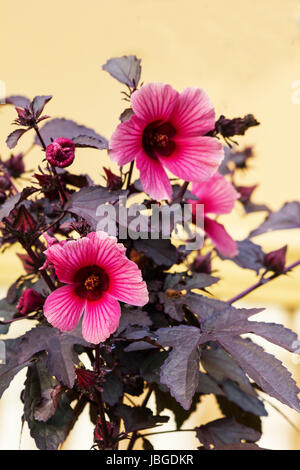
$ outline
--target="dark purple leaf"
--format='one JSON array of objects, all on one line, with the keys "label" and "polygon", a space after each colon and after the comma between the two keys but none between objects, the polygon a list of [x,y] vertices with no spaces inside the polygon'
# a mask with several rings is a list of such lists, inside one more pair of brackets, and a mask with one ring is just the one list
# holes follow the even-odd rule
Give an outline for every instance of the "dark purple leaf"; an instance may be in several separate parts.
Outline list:
[{"label": "dark purple leaf", "polygon": [[[264,309],[237,309],[232,306],[225,303],[222,307],[219,302],[219,312],[212,315],[201,321],[202,332],[211,336],[214,340],[218,340],[221,336],[226,335],[230,336],[239,335],[247,333],[252,333],[263,337],[269,341],[282,347],[292,352],[295,352],[295,345],[297,342],[297,334],[280,324],[252,321],[248,321],[248,317],[255,315],[261,312]],[[212,299],[202,298],[206,308],[207,304],[211,306],[215,301]]]},{"label": "dark purple leaf", "polygon": [[143,446],[143,450],[154,450],[154,448],[152,444],[148,439],[144,438],[142,438]]},{"label": "dark purple leaf", "polygon": [[221,163],[218,169],[218,172],[223,175],[227,175],[231,173],[231,170],[229,166],[230,165],[231,157],[231,149],[227,146],[223,146],[224,152],[224,158]]},{"label": "dark purple leaf", "polygon": [[248,339],[241,338],[237,336],[228,336],[224,335],[219,341],[226,351],[230,353],[243,370],[267,393],[295,410],[300,411],[299,399],[298,396],[299,390],[289,371],[283,366],[281,362],[272,355],[266,352],[259,346]]},{"label": "dark purple leaf", "polygon": [[152,387],[154,388],[157,413],[160,414],[163,410],[167,409],[171,410],[174,415],[176,425],[176,429],[180,429],[185,421],[190,417],[192,413],[196,411],[197,405],[200,400],[200,396],[199,392],[195,393],[190,409],[186,410],[171,396],[168,390],[164,385],[159,384]]},{"label": "dark purple leaf", "polygon": [[260,450],[258,451],[266,450],[268,450],[260,447],[256,444],[252,443],[236,443],[234,444],[229,444],[221,446],[217,446],[216,445],[215,450],[228,451],[236,450],[241,451],[255,451]]},{"label": "dark purple leaf", "polygon": [[270,212],[270,208],[267,205],[263,204],[257,204],[251,201],[248,201],[243,204],[245,212],[248,214],[250,213],[257,212],[267,211]]},{"label": "dark purple leaf", "polygon": [[[37,446],[41,450],[57,450],[59,446],[65,439],[74,416],[73,411],[70,405],[70,401],[65,394],[61,396],[56,405],[55,413],[45,422],[37,420],[35,416],[37,411],[39,415],[39,407],[43,400],[43,394],[45,377],[48,372],[43,364],[41,370],[41,361],[39,360],[36,364],[32,364],[28,371],[25,383],[24,398],[24,415],[29,427],[31,436],[33,437]],[[51,381],[51,377],[48,377],[48,381]]]},{"label": "dark purple leaf", "polygon": [[102,217],[97,215],[97,209],[101,206],[108,202],[110,203],[114,203],[118,201],[119,197],[126,196],[127,192],[122,190],[110,191],[108,189],[101,186],[95,186],[87,188],[83,188],[79,191],[73,194],[69,199],[65,207],[66,210],[79,216],[86,220],[93,230],[97,230],[97,227]]},{"label": "dark purple leaf", "polygon": [[185,273],[178,273],[176,274],[169,274],[166,279],[165,285],[165,289],[172,289],[177,291],[186,290],[199,289],[203,289],[217,283],[220,279],[216,277],[211,276],[205,273],[193,273],[192,275],[188,275]]},{"label": "dark purple leaf", "polygon": [[102,69],[108,72],[112,76],[120,82],[127,85],[132,88],[136,88],[139,82],[141,74],[141,59],[137,59],[136,55],[131,55],[129,56],[125,56],[114,58],[109,59],[102,67]]},{"label": "dark purple leaf", "polygon": [[233,324],[236,320],[244,320],[264,310],[265,309],[237,309],[228,303],[196,294],[190,294],[185,297],[187,306],[198,316],[200,323],[206,321],[206,332],[214,329],[215,327],[215,322],[220,322],[220,324],[226,323],[226,320],[223,320],[222,316],[226,313],[227,317],[229,314]]},{"label": "dark purple leaf", "polygon": [[20,107],[24,108],[29,106],[31,102],[30,101],[27,97],[17,95],[13,95],[6,98],[6,104],[11,104],[15,106],[16,107]]},{"label": "dark purple leaf", "polygon": [[141,429],[145,429],[154,427],[162,423],[166,423],[170,418],[166,416],[154,416],[152,411],[149,408],[138,406],[134,408],[123,404],[118,406],[116,411],[117,415],[121,417],[124,421],[125,429],[127,433],[136,431]]},{"label": "dark purple leaf", "polygon": [[18,363],[16,356],[18,349],[19,344],[18,339],[11,339],[7,340],[2,340],[5,345],[5,364],[0,364],[0,398],[1,398],[5,390],[9,387],[10,383],[14,378],[17,373],[25,367],[29,365],[30,361],[28,360],[21,364]]},{"label": "dark purple leaf", "polygon": [[246,411],[242,409],[239,405],[234,403],[233,401],[229,401],[225,395],[221,396],[216,396],[216,400],[221,412],[223,416],[232,419],[238,423],[246,426],[251,428],[260,433],[262,432],[262,421],[261,417],[254,414]]},{"label": "dark purple leaf", "polygon": [[152,325],[152,322],[147,313],[139,309],[131,309],[122,307],[122,312],[118,328],[115,334],[117,336],[131,326],[138,326],[147,327]]},{"label": "dark purple leaf", "polygon": [[279,210],[268,215],[263,223],[256,229],[251,232],[249,236],[251,238],[267,232],[286,229],[300,228],[300,202],[296,201],[286,203],[280,210]]},{"label": "dark purple leaf", "polygon": [[17,129],[10,134],[9,135],[6,140],[6,143],[9,149],[13,149],[17,144],[22,135],[28,131],[28,129]]},{"label": "dark purple leaf", "polygon": [[123,393],[123,384],[119,377],[114,373],[110,373],[105,376],[103,387],[103,400],[111,406],[113,406],[117,404],[119,400]]},{"label": "dark purple leaf", "polygon": [[218,348],[203,349],[201,353],[201,362],[204,368],[207,372],[218,384],[222,384],[229,379],[238,384],[241,390],[242,390],[249,395],[255,397],[256,395],[245,373],[239,366],[234,359],[225,352],[222,348],[218,347]]},{"label": "dark purple leaf", "polygon": [[32,111],[36,119],[41,115],[45,106],[52,98],[53,97],[49,95],[47,96],[36,96],[33,100],[31,104]]},{"label": "dark purple leaf", "polygon": [[206,394],[223,395],[223,391],[222,390],[216,382],[216,381],[212,379],[209,375],[201,372],[199,372],[199,382],[196,391],[201,394]]},{"label": "dark purple leaf", "polygon": [[163,292],[159,292],[159,298],[160,302],[164,305],[164,311],[172,318],[177,321],[181,322],[184,318],[185,313],[184,311],[184,307],[186,304],[186,296],[174,297],[170,296]]},{"label": "dark purple leaf", "polygon": [[205,448],[210,449],[211,446],[218,447],[229,444],[241,443],[242,440],[254,442],[260,439],[261,434],[253,429],[240,424],[229,418],[223,418],[214,421],[195,429],[198,438]]},{"label": "dark purple leaf", "polygon": [[[4,298],[0,300],[0,322],[2,321],[7,321],[11,320],[16,312],[16,305],[12,305],[8,302],[6,298]],[[3,325],[0,323],[0,334],[6,334],[9,328],[9,324],[5,324]]]},{"label": "dark purple leaf", "polygon": [[245,239],[245,240],[237,242],[239,252],[237,256],[233,258],[227,258],[219,253],[220,259],[228,259],[232,261],[242,268],[249,269],[253,270],[258,273],[260,269],[265,268],[264,261],[264,257],[265,255],[260,245],[255,244],[250,239]]},{"label": "dark purple leaf", "polygon": [[[107,140],[92,129],[78,124],[74,121],[61,118],[56,118],[49,121],[41,128],[40,132],[44,141],[47,147],[51,143],[51,139],[55,140],[60,137],[72,139],[76,138],[80,136],[84,136],[91,137],[99,141],[104,142]],[[35,141],[36,145],[41,145],[39,140],[36,136]]]},{"label": "dark purple leaf", "polygon": [[280,324],[249,321],[245,328],[241,327],[241,334],[246,333],[253,333],[262,337],[273,343],[286,349],[291,352],[295,352],[296,346],[294,346],[298,344],[298,338],[296,333]]},{"label": "dark purple leaf", "polygon": [[16,206],[24,200],[28,198],[29,196],[37,191],[37,189],[32,187],[27,187],[29,188],[24,188],[22,192],[18,193],[15,195],[6,200],[4,204],[1,206],[0,211],[0,220],[1,222],[4,218],[8,217],[12,210],[14,210]]},{"label": "dark purple leaf", "polygon": [[62,333],[58,330],[54,328],[44,327],[38,327],[32,329],[19,338],[18,357],[18,364],[23,363],[29,360],[35,354],[41,351],[47,351],[47,367],[52,376],[53,375],[70,388],[74,385],[76,374],[75,375],[74,364],[78,361],[74,349],[74,345],[77,344],[88,346],[88,343],[76,333]]},{"label": "dark purple leaf", "polygon": [[42,391],[41,395],[41,399],[39,403],[35,408],[34,412],[34,416],[35,420],[43,422],[47,422],[55,413],[57,408],[57,399],[54,397],[60,393],[60,387],[58,384],[57,389],[53,388],[46,389]]},{"label": "dark purple leaf", "polygon": [[126,108],[121,114],[119,117],[119,119],[122,123],[128,121],[134,113],[133,112],[132,108]]},{"label": "dark purple leaf", "polygon": [[248,317],[259,313],[262,309],[237,309],[225,303],[204,297],[195,302],[195,296],[188,296],[187,303],[192,311],[197,314],[200,320],[203,339],[201,335],[200,342],[211,340],[217,341],[227,351],[247,374],[262,388],[272,396],[295,409],[300,411],[299,400],[297,396],[299,391],[291,375],[275,357],[267,353],[260,347],[248,340],[243,339],[236,335],[251,333],[259,335],[295,353],[296,334],[280,325],[248,321]]},{"label": "dark purple leaf", "polygon": [[159,266],[163,266],[170,267],[175,264],[179,262],[178,254],[176,249],[169,239],[162,239],[158,240],[154,239],[138,239],[134,241],[134,248],[138,251],[144,254],[149,258],[150,258]]},{"label": "dark purple leaf", "polygon": [[253,414],[256,416],[266,416],[268,415],[263,404],[257,397],[251,396],[246,393],[240,389],[238,385],[234,381],[226,380],[222,386],[224,392],[228,400],[234,403],[245,411]]},{"label": "dark purple leaf", "polygon": [[160,374],[161,383],[165,384],[169,389],[171,394],[181,405],[186,410],[190,408],[191,404],[199,382],[199,353],[197,347],[199,342],[200,332],[199,328],[183,325],[170,328],[161,328],[155,332],[158,334],[158,342],[165,347],[171,347],[172,349],[162,366]]},{"label": "dark purple leaf", "polygon": [[78,137],[73,138],[73,141],[76,147],[89,148],[93,148],[101,150],[103,149],[107,149],[108,147],[108,141],[104,137],[98,138],[97,138],[90,136],[83,135],[79,135]]}]

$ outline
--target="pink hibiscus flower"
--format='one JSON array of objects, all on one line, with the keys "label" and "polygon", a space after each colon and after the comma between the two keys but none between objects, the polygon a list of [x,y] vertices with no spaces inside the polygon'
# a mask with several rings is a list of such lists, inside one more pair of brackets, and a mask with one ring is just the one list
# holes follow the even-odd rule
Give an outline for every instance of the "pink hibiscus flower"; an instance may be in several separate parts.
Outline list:
[{"label": "pink hibiscus flower", "polygon": [[146,285],[136,264],[128,259],[125,254],[125,247],[117,242],[116,238],[108,236],[105,232],[100,231],[90,233],[86,237],[63,244],[57,243],[49,247],[45,252],[49,264],[54,267],[58,280],[68,285],[59,288],[50,294],[44,305],[44,313],[49,323],[63,331],[72,331],[78,323],[83,312],[82,330],[84,338],[89,342],[96,344],[105,340],[115,331],[118,325],[121,311],[118,300],[127,303],[138,306],[144,306],[148,301],[148,293]]},{"label": "pink hibiscus flower", "polygon": [[193,185],[192,192],[200,199],[197,201],[189,200],[189,203],[193,204],[193,211],[196,211],[196,204],[204,204],[204,230],[206,234],[213,242],[220,253],[227,257],[235,257],[238,253],[237,244],[226,231],[223,225],[207,216],[208,213],[217,214],[226,214],[231,212],[234,206],[236,200],[240,196],[231,183],[226,180],[224,176],[217,173],[205,181]]},{"label": "pink hibiscus flower", "polygon": [[172,194],[172,188],[168,177],[165,168],[178,177],[187,181],[198,182],[211,176],[215,173],[223,157],[223,149],[221,143],[214,138],[205,135],[215,127],[215,115],[213,107],[207,95],[203,90],[196,88],[187,88],[180,94],[169,85],[158,83],[149,83],[133,93],[131,97],[131,105],[134,113],[129,120],[119,125],[112,136],[110,143],[110,157],[122,167],[136,158],[136,163],[140,173],[141,182],[146,193],[156,200],[170,199]]}]

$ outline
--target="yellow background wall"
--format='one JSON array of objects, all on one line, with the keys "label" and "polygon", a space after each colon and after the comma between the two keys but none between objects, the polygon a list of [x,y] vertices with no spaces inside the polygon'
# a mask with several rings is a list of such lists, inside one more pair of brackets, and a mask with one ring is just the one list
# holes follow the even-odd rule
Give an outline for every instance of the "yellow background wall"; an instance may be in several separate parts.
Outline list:
[{"label": "yellow background wall", "polygon": [[[125,54],[135,54],[142,59],[144,81],[160,81],[169,83],[179,90],[187,86],[200,86],[206,90],[215,104],[216,113],[232,117],[253,113],[262,125],[250,130],[245,138],[240,139],[241,144],[255,144],[257,158],[253,161],[251,170],[239,179],[241,184],[261,183],[256,192],[256,201],[268,201],[274,210],[287,200],[299,199],[300,149],[299,139],[300,105],[292,102],[292,84],[300,78],[300,2],[296,0],[179,0],[92,0],[12,1],[1,0],[0,56],[1,60],[0,79],[6,82],[7,94],[22,94],[32,97],[37,94],[53,94],[54,98],[47,107],[47,112],[52,116],[71,118],[94,129],[109,138],[118,122],[118,116],[125,106],[120,94],[122,87],[100,68],[108,58]],[[297,311],[300,299],[300,269],[285,279],[280,279],[253,294],[248,300],[259,306],[267,305],[266,317],[283,322],[299,329]],[[19,428],[13,427],[15,413],[21,413],[21,408],[12,404],[13,392],[17,400],[22,378],[0,405],[0,448],[18,448]],[[222,273],[225,281],[214,291],[221,299],[229,298],[254,281],[254,276],[247,272],[241,273],[229,262],[225,262]],[[274,448],[299,448],[299,435],[274,415],[272,425],[266,425],[267,436],[265,444]],[[102,165],[114,167],[105,153],[94,150],[79,150],[72,170],[89,172],[98,183],[102,181]],[[300,257],[299,230],[261,236],[257,241],[270,250],[289,242],[288,260],[292,261]],[[238,238],[243,238],[262,218],[261,214],[241,219],[241,211],[226,218],[229,231]],[[0,257],[0,287],[5,288],[22,270],[20,263],[10,251]],[[4,159],[10,155],[4,142],[15,116],[14,110],[0,107],[0,154]],[[43,156],[37,148],[28,155],[26,165],[28,170],[36,168]],[[209,420],[210,404],[202,406],[194,422]],[[177,446],[179,442],[195,442],[182,434],[165,444]],[[74,436],[73,446],[86,448],[83,433],[79,429],[77,442]],[[27,135],[16,149],[25,151],[29,146],[33,136]],[[22,449],[32,446],[26,434],[22,441]],[[10,421],[11,431],[2,432],[3,422]],[[299,367],[291,364],[297,377]],[[294,421],[300,420],[292,413]],[[284,354],[283,360],[290,361]]]}]

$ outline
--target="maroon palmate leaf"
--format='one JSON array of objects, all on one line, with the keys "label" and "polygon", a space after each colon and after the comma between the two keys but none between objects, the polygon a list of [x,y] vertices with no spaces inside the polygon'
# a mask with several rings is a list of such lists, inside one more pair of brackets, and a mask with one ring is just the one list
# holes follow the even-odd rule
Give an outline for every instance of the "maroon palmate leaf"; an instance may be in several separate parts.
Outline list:
[{"label": "maroon palmate leaf", "polygon": [[30,104],[30,99],[29,99],[26,97],[19,95],[13,95],[6,98],[6,104],[10,104],[15,106],[16,107],[20,107],[24,108],[29,106]]},{"label": "maroon palmate leaf", "polygon": [[[78,125],[75,121],[62,118],[55,118],[47,122],[40,130],[41,135],[44,141],[46,146],[48,146],[54,140],[60,137],[64,137],[72,140],[80,137],[81,136],[92,138],[91,142],[95,143],[98,142],[97,146],[101,146],[101,148],[108,148],[108,143],[106,139],[102,136],[94,131],[94,130],[83,125]],[[35,140],[36,145],[41,145],[41,144],[37,136]]]},{"label": "maroon palmate leaf", "polygon": [[249,395],[240,389],[238,385],[234,382],[230,380],[226,380],[222,385],[223,391],[229,401],[236,404],[240,408],[246,412],[250,413],[256,416],[267,416],[268,414],[262,402],[255,396]]},{"label": "maroon palmate leaf", "polygon": [[232,357],[219,347],[213,347],[209,349],[203,349],[201,353],[201,362],[204,368],[211,377],[219,384],[223,384],[226,380],[230,380],[238,384],[240,389],[249,395],[255,397],[256,394],[251,385],[250,382],[245,373]]},{"label": "maroon palmate leaf", "polygon": [[123,306],[119,324],[118,328],[115,334],[117,336],[128,328],[128,327],[133,326],[148,327],[152,325],[152,322],[147,313],[139,309],[133,309],[127,308]]},{"label": "maroon palmate leaf", "polygon": [[248,321],[248,317],[258,313],[263,309],[237,309],[230,305],[223,302],[201,296],[191,295],[187,297],[187,306],[198,316],[202,333],[199,341],[204,343],[211,340],[216,341],[229,353],[240,366],[263,390],[283,403],[299,411],[300,407],[298,395],[299,390],[289,371],[273,356],[267,353],[260,347],[255,344],[240,337],[241,334],[252,333],[259,335],[276,344],[290,351],[295,352],[295,344],[297,344],[297,335],[281,325]]},{"label": "maroon palmate leaf", "polygon": [[104,380],[103,387],[103,398],[104,402],[110,404],[108,405],[113,406],[117,404],[123,393],[124,387],[123,388],[123,383],[119,376],[113,372],[106,375]]},{"label": "maroon palmate leaf", "polygon": [[16,356],[18,349],[18,339],[11,339],[7,340],[2,340],[5,345],[5,364],[0,364],[0,399],[4,392],[9,386],[11,382],[18,373],[22,369],[30,364],[30,360],[26,360],[22,363],[19,364]]},{"label": "maroon palmate leaf", "polygon": [[154,427],[160,424],[165,423],[170,419],[166,416],[154,416],[152,411],[148,408],[139,406],[133,407],[128,406],[122,404],[117,407],[116,411],[117,415],[121,417],[124,421],[125,428],[126,432],[133,432],[141,429],[145,429]]},{"label": "maroon palmate leaf", "polygon": [[217,283],[220,279],[205,273],[194,273],[191,275],[187,274],[187,271],[182,273],[170,274],[166,277],[165,286],[164,284],[165,289],[171,289],[177,291],[187,290],[188,291],[195,289],[203,289]]},{"label": "maroon palmate leaf", "polygon": [[266,217],[265,221],[256,229],[251,232],[249,236],[251,238],[267,232],[286,229],[300,228],[300,202],[296,201],[285,203],[282,208],[277,211],[272,213]]},{"label": "maroon palmate leaf", "polygon": [[20,128],[22,129],[17,129],[10,134],[9,135],[6,140],[6,143],[9,149],[13,149],[17,144],[22,135],[28,131],[28,129],[26,129]]},{"label": "maroon palmate leaf", "polygon": [[[47,408],[44,393],[49,385],[52,381],[44,361],[44,355],[39,360],[32,364],[27,371],[27,377],[25,383],[25,389],[23,394],[24,404],[24,417],[28,424],[31,436],[33,437],[39,450],[56,450],[65,439],[69,430],[70,424],[73,420],[74,414],[70,404],[70,400],[65,393],[58,397],[54,398],[55,403],[54,410]],[[38,420],[37,417],[44,418]],[[47,413],[49,416],[46,421]]]},{"label": "maroon palmate leaf", "polygon": [[101,186],[95,186],[87,188],[83,188],[79,191],[73,194],[69,199],[65,207],[66,210],[79,216],[86,220],[93,230],[97,230],[97,227],[100,221],[103,216],[98,214],[97,209],[107,203],[114,203],[118,201],[119,197],[126,196],[127,192],[122,190],[110,191],[108,189]]},{"label": "maroon palmate leaf", "polygon": [[229,444],[220,446],[216,446],[214,450],[230,451],[234,450],[243,451],[257,451],[267,450],[253,443],[249,443],[245,442],[246,443],[241,443]]},{"label": "maroon palmate leaf", "polygon": [[36,119],[38,119],[43,111],[45,106],[52,98],[51,94],[46,96],[36,96],[33,100],[31,104],[31,108],[34,115]]},{"label": "maroon palmate leaf", "polygon": [[141,59],[138,59],[134,54],[129,56],[125,56],[114,58],[109,59],[102,67],[102,69],[108,72],[112,76],[120,82],[132,88],[136,88],[140,80],[141,72]]},{"label": "maroon palmate leaf", "polygon": [[73,364],[77,362],[77,357],[74,350],[74,345],[79,344],[88,347],[88,343],[77,333],[61,333],[58,329],[47,327],[38,327],[32,329],[18,339],[17,355],[12,359],[16,365],[20,365],[30,361],[35,354],[41,351],[47,351],[47,367],[51,375],[53,375],[64,384],[70,387],[74,385],[76,375]]},{"label": "maroon palmate leaf", "polygon": [[238,423],[229,418],[221,418],[195,429],[197,437],[204,447],[210,450],[211,446],[218,447],[225,445],[240,443],[245,440],[253,442],[260,440],[261,434],[253,429]]},{"label": "maroon palmate leaf", "polygon": [[132,108],[126,108],[121,114],[119,117],[119,119],[121,122],[125,122],[130,119],[133,114],[134,114]]},{"label": "maroon palmate leaf", "polygon": [[292,377],[290,372],[283,366],[281,362],[272,355],[264,351],[263,348],[249,340],[236,336],[224,336],[219,338],[220,344],[233,356],[235,360],[241,367],[265,392],[274,397],[283,403],[300,412],[300,405],[298,395],[300,391]]},{"label": "maroon palmate leaf", "polygon": [[158,336],[158,342],[165,347],[171,347],[172,349],[160,370],[160,377],[161,383],[165,384],[169,389],[171,394],[181,405],[186,410],[190,408],[192,400],[199,382],[199,357],[198,346],[200,335],[200,329],[191,326],[182,325],[170,328],[161,328],[155,332]]},{"label": "maroon palmate leaf", "polygon": [[163,266],[170,267],[175,264],[179,261],[179,256],[177,251],[175,247],[169,239],[143,239],[139,238],[141,239],[134,240],[134,248],[139,252],[143,253],[149,258],[153,260],[155,264],[159,266]]},{"label": "maroon palmate leaf", "polygon": [[6,202],[1,206],[0,211],[0,221],[9,216],[9,215],[17,206],[20,203],[29,197],[29,196],[38,191],[37,189],[32,187],[27,187],[29,188],[24,188],[22,192],[18,193],[15,195],[6,200]]},{"label": "maroon palmate leaf", "polygon": [[98,150],[107,149],[108,147],[108,141],[104,138],[99,136],[98,138],[91,136],[83,135],[79,135],[79,136],[72,139],[76,147],[89,148],[100,149]]},{"label": "maroon palmate leaf", "polygon": [[252,242],[251,240],[245,238],[245,240],[237,242],[238,248],[238,255],[233,258],[227,258],[219,253],[219,257],[222,259],[228,259],[236,264],[242,268],[254,270],[258,274],[259,270],[265,268],[264,259],[265,255],[261,246]]}]

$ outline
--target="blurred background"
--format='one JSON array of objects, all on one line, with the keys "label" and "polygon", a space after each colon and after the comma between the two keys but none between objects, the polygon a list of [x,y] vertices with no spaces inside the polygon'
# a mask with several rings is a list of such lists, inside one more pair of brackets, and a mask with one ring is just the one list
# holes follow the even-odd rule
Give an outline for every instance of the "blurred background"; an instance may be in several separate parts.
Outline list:
[{"label": "blurred background", "polygon": [[[2,63],[0,78],[6,85],[7,95],[20,94],[30,97],[40,94],[51,94],[55,96],[47,106],[47,113],[54,117],[66,117],[92,128],[109,139],[118,121],[118,117],[126,106],[121,100],[122,86],[100,68],[108,58],[133,53],[142,59],[142,80],[167,82],[179,91],[188,86],[198,86],[205,89],[215,105],[217,116],[223,114],[230,118],[253,113],[261,124],[239,139],[240,147],[254,145],[256,156],[249,171],[241,175],[239,183],[245,185],[260,183],[255,193],[255,202],[267,202],[273,209],[278,209],[285,201],[300,200],[300,152],[299,135],[300,113],[300,86],[300,0],[225,0],[127,0],[85,0],[53,0],[49,3],[35,0],[2,0],[0,42]],[[280,322],[300,333],[300,268],[287,276],[276,280],[247,297],[240,305],[267,308],[260,316],[266,321]],[[25,376],[21,371],[0,401],[0,449],[34,449],[35,445],[26,426],[21,437],[22,405],[19,398]],[[264,433],[260,446],[273,449],[300,449],[300,416],[274,400],[277,411],[268,403],[269,418],[263,419]],[[222,282],[212,291],[219,299],[226,300],[254,282],[256,276],[251,272],[238,270],[230,261],[222,262]],[[72,170],[76,172],[90,173],[98,183],[103,183],[102,165],[115,168],[104,151],[79,149]],[[300,258],[300,244],[299,229],[263,235],[255,239],[267,252],[288,244],[288,263]],[[237,239],[243,239],[264,217],[263,213],[244,216],[240,207],[226,219],[226,228]],[[192,449],[199,445],[192,432],[159,435],[151,440],[157,449]],[[13,251],[6,251],[0,258],[0,289],[2,294],[22,271],[21,263]],[[92,444],[92,426],[89,422],[88,413],[84,413],[63,449],[88,449]],[[213,398],[207,396],[184,427],[188,428],[205,423],[220,416]],[[0,155],[4,160],[11,154],[4,143],[16,114],[12,107],[0,107]],[[289,354],[260,340],[268,351],[278,356],[292,371],[300,385],[300,368]],[[26,158],[27,170],[35,169],[42,159],[40,149],[34,149]],[[32,327],[29,322],[19,322],[10,329],[11,338]],[[34,136],[28,132],[17,147],[17,151],[27,150]],[[159,430],[175,429],[172,419]],[[292,426],[282,414],[292,421]]]}]

